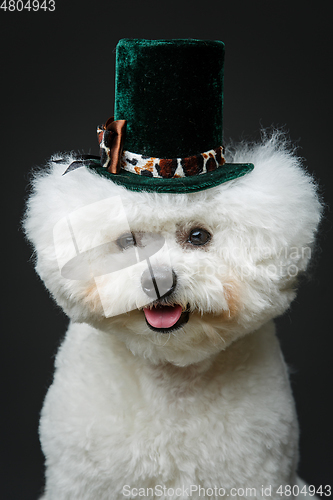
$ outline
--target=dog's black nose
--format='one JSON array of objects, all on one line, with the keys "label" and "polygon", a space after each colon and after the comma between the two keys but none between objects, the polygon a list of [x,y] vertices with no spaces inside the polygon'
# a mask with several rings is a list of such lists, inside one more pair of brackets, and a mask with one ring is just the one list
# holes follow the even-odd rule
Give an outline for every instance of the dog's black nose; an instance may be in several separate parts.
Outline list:
[{"label": "dog's black nose", "polygon": [[141,280],[141,285],[143,290],[150,298],[159,299],[166,296],[171,294],[174,290],[177,284],[177,280],[175,272],[168,267],[158,266],[153,267],[149,265],[147,269],[142,273]]}]

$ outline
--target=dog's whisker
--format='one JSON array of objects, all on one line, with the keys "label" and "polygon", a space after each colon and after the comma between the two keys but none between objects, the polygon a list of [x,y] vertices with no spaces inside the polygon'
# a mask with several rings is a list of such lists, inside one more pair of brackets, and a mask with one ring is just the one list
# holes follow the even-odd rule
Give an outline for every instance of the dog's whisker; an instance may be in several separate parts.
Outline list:
[{"label": "dog's whisker", "polygon": [[[223,338],[218,332],[217,329],[215,332],[216,334],[225,345],[226,342]],[[215,343],[214,345],[216,345]]]},{"label": "dog's whisker", "polygon": [[168,337],[166,341],[162,346],[163,347],[167,344],[170,338],[171,334],[170,332],[168,335]]}]

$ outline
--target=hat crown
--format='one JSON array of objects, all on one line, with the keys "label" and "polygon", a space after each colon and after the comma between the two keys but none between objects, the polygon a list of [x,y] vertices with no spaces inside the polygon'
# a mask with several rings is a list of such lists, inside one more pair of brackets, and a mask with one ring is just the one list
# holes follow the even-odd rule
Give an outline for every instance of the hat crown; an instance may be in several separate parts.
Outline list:
[{"label": "hat crown", "polygon": [[223,104],[223,80],[224,46],[223,42],[218,41],[187,39],[161,40],[124,39],[119,41],[116,51],[116,75],[115,120],[127,120],[127,128],[124,149],[139,154],[161,158],[183,158],[216,148],[222,144]]}]

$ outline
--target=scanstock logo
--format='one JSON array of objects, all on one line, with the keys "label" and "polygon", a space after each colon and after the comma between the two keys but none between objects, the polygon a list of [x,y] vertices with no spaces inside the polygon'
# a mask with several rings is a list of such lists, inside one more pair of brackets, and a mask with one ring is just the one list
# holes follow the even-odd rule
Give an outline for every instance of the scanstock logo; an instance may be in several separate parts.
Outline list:
[{"label": "scanstock logo", "polygon": [[[70,213],[58,221],[54,227],[53,233],[56,256],[60,271],[62,277],[69,280],[80,281],[94,280],[100,297],[105,316],[109,317],[128,312],[139,307],[143,307],[163,296],[172,287],[173,277],[169,254],[166,242],[162,235],[149,232],[142,233],[139,244],[135,242],[120,195],[114,196],[82,207]],[[144,274],[150,277],[152,289],[148,295],[144,294],[140,287],[140,293],[136,295],[135,301],[128,300],[120,301],[111,300],[110,289],[115,293],[119,292],[138,289],[138,278]],[[158,271],[163,263],[163,279],[159,279]],[[100,225],[100,219],[106,222]]]}]

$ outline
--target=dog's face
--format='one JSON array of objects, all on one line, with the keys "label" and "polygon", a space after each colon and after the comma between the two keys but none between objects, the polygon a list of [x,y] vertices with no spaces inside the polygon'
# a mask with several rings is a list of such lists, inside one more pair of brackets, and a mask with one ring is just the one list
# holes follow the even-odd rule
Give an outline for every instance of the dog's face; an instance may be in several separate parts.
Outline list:
[{"label": "dog's face", "polygon": [[73,320],[87,322],[98,328],[118,336],[134,354],[141,355],[156,363],[168,361],[181,366],[201,361],[226,348],[236,339],[260,327],[263,323],[285,311],[294,297],[297,275],[304,270],[311,255],[311,247],[320,215],[320,206],[311,181],[299,168],[291,155],[277,151],[274,144],[243,152],[246,161],[252,161],[256,166],[252,173],[218,187],[192,194],[161,194],[129,191],[83,168],[61,176],[67,165],[54,164],[51,172],[37,180],[35,193],[31,199],[25,228],[37,251],[37,270],[57,301]]},{"label": "dog's face", "polygon": [[[125,263],[135,250],[144,254],[139,263],[96,278],[82,289],[82,300],[91,312],[91,322],[97,327],[117,333],[133,352],[157,361],[167,360],[181,365],[196,362],[224,348],[238,335],[242,333],[237,323],[242,307],[241,288],[237,274],[222,255],[220,216],[212,213],[215,200],[206,194],[195,196],[156,195],[122,192],[121,198],[128,225],[124,228],[120,227],[112,234],[114,255],[122,255]],[[210,215],[205,213],[204,206],[210,210]],[[150,248],[157,251],[151,254]]]}]

